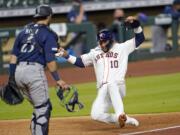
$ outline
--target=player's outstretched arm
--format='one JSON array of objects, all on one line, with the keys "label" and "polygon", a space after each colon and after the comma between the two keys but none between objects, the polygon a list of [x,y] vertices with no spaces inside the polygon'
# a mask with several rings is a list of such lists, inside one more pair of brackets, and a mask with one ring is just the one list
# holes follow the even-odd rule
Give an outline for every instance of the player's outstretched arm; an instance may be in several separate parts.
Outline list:
[{"label": "player's outstretched arm", "polygon": [[81,58],[80,57],[76,57],[69,54],[68,53],[67,51],[62,48],[61,47],[58,51],[58,53],[56,53],[56,56],[59,57],[63,57],[67,59],[67,61],[76,66],[82,68],[86,67],[85,66]]},{"label": "player's outstretched arm", "polygon": [[128,18],[127,16],[125,23],[126,21],[126,24],[131,26],[134,30],[135,34],[135,41],[136,47],[138,47],[144,42],[145,38],[142,28],[140,25],[140,23],[135,17],[131,16],[129,16]]},{"label": "player's outstretched arm", "polygon": [[139,27],[134,29],[135,35],[135,39],[136,47],[138,47],[144,42],[145,38],[142,28],[139,26]]}]

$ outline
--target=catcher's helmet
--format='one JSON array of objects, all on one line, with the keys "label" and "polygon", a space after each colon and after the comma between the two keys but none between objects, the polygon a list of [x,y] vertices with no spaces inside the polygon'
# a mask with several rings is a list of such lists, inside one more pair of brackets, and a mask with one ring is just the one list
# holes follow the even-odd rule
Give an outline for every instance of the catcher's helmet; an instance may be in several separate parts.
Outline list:
[{"label": "catcher's helmet", "polygon": [[32,17],[36,18],[45,17],[49,16],[53,14],[52,8],[48,5],[39,5],[35,10],[35,15]]}]

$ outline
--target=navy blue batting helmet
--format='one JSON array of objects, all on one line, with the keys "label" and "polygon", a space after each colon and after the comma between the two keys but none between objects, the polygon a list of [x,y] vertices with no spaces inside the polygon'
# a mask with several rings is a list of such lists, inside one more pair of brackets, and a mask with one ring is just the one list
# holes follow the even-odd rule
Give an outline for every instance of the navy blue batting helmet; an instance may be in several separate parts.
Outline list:
[{"label": "navy blue batting helmet", "polygon": [[[102,50],[105,52],[108,52],[112,46],[113,42],[113,37],[112,32],[107,29],[104,29],[100,31],[97,36],[98,36],[98,40]],[[107,43],[105,47],[103,47],[101,46],[102,42],[106,42],[107,40]]]},{"label": "navy blue batting helmet", "polygon": [[112,32],[107,29],[105,29],[101,30],[98,34],[98,40],[103,41],[109,41],[107,40],[111,41],[113,38]]},{"label": "navy blue batting helmet", "polygon": [[35,10],[35,15],[32,17],[36,18],[45,17],[49,16],[53,14],[52,8],[48,5],[42,4],[44,5],[39,5]]}]

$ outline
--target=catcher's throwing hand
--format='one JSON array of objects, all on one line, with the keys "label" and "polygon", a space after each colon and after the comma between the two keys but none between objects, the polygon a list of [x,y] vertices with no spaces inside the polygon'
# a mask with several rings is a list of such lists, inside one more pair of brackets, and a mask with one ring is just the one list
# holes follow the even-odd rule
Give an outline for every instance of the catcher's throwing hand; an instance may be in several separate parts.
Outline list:
[{"label": "catcher's throwing hand", "polygon": [[65,49],[61,47],[57,50],[59,51],[55,54],[57,57],[67,57],[68,56],[68,52],[65,50],[63,50]]},{"label": "catcher's throwing hand", "polygon": [[71,87],[67,84],[65,84],[67,83],[62,80],[58,80],[60,81],[57,81],[57,85],[61,88],[62,88],[62,90],[70,89],[68,88]]}]

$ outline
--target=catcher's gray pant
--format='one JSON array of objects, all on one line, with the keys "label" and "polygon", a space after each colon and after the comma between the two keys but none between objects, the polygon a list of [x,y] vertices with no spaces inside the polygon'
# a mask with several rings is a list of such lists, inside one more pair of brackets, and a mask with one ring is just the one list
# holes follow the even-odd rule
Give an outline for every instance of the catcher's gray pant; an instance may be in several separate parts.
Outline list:
[{"label": "catcher's gray pant", "polygon": [[162,28],[164,27],[158,26],[153,26],[152,29],[152,38],[153,46],[151,50],[152,53],[160,52],[164,52],[165,51],[165,47],[167,42],[167,34],[166,36],[167,32],[167,29]]},{"label": "catcher's gray pant", "polygon": [[17,66],[15,74],[15,79],[18,86],[20,88],[24,95],[26,95],[28,99],[32,104],[34,108],[34,111],[31,125],[32,133],[34,135],[46,135],[48,134],[49,116],[50,118],[51,107],[49,99],[48,89],[48,85],[46,77],[44,72],[44,68],[41,64],[29,62],[20,62]]}]

